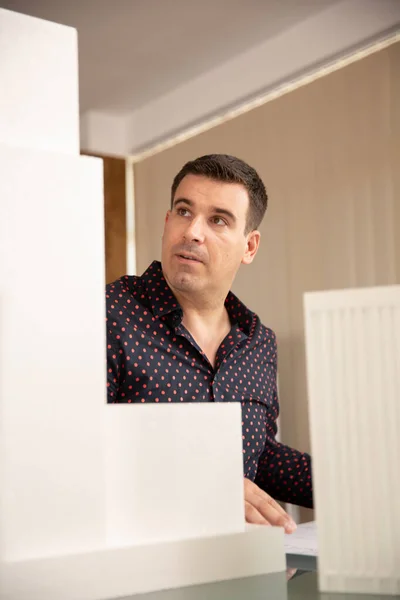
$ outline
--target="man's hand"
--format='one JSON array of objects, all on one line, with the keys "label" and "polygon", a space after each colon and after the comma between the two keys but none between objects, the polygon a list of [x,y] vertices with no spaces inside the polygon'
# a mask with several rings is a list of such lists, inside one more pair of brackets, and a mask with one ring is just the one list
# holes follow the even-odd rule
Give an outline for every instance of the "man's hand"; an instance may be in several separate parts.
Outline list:
[{"label": "man's hand", "polygon": [[245,478],[244,483],[245,515],[247,523],[281,526],[284,527],[286,533],[293,533],[297,527],[292,518],[286,513],[282,507],[265,492],[249,479]]}]

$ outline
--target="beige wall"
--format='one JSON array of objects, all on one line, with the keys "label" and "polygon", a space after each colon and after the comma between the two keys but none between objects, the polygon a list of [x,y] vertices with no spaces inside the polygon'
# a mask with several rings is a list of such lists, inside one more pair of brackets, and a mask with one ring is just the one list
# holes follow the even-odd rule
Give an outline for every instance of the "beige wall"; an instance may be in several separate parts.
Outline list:
[{"label": "beige wall", "polygon": [[164,152],[137,164],[135,170],[136,221],[138,272],[142,272],[153,259],[159,258],[164,215],[169,205],[169,190],[174,175],[186,161],[205,153],[224,152],[237,155],[256,167],[266,184],[271,200],[262,228],[262,244],[254,265],[241,268],[233,290],[278,334],[281,405],[281,433],[284,441],[304,450],[309,449],[302,299],[304,291],[400,282],[400,44],[396,44]]}]

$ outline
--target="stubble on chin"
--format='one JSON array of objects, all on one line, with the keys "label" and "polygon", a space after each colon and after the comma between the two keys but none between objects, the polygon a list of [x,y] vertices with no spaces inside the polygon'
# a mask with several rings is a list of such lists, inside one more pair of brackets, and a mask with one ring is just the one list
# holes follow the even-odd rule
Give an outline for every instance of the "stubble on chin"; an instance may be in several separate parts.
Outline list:
[{"label": "stubble on chin", "polygon": [[197,285],[196,278],[187,273],[180,272],[175,275],[172,282],[173,286],[178,290],[184,292],[188,292],[197,290]]},{"label": "stubble on chin", "polygon": [[184,293],[196,292],[202,285],[201,277],[197,274],[192,272],[192,270],[189,266],[183,265],[175,266],[177,265],[170,265],[170,272],[164,272],[164,276],[171,289]]}]

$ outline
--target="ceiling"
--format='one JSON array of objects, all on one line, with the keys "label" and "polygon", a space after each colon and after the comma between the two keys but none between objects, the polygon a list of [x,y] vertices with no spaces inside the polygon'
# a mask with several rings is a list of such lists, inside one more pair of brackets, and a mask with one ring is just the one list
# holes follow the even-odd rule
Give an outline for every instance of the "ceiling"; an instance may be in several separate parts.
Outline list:
[{"label": "ceiling", "polygon": [[91,109],[114,111],[129,111],[137,108],[265,40],[271,38],[310,16],[314,15],[339,0],[200,0],[84,0],[0,0],[0,7],[6,8],[77,28],[79,37],[80,83],[80,104],[82,112]]}]

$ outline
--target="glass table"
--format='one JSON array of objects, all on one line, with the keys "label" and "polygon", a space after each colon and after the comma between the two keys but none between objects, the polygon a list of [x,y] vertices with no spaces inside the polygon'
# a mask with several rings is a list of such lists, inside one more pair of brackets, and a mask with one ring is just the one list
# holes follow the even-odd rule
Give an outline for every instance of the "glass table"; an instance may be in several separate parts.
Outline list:
[{"label": "glass table", "polygon": [[318,578],[316,572],[300,571],[288,582],[285,573],[280,573],[232,580],[210,584],[206,584],[160,592],[155,592],[127,597],[120,600],[380,600],[399,599],[400,596],[390,596],[355,594],[321,593],[318,590]]}]

